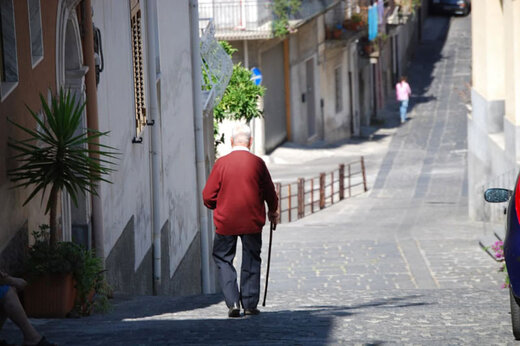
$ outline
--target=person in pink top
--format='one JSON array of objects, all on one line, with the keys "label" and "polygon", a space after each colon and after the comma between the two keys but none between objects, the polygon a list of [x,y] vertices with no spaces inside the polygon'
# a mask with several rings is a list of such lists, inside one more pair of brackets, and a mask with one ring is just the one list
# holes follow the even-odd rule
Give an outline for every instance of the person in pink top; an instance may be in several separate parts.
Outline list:
[{"label": "person in pink top", "polygon": [[406,117],[409,99],[411,93],[411,89],[407,81],[407,76],[402,76],[399,83],[396,84],[396,97],[400,104],[400,113],[401,123],[404,123],[406,121],[407,117]]}]

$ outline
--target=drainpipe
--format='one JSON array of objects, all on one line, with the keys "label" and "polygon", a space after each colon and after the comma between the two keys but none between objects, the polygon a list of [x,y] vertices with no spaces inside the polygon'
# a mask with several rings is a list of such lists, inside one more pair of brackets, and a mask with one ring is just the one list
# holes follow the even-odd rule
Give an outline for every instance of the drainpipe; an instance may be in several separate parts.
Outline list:
[{"label": "drainpipe", "polygon": [[159,119],[157,97],[155,43],[156,18],[153,18],[154,10],[154,0],[146,0],[146,31],[147,53],[147,70],[149,82],[148,85],[149,105],[149,116],[151,120],[150,147],[152,165],[151,169],[152,189],[152,204],[153,250],[153,291],[154,295],[158,295],[161,285],[161,250],[160,189],[160,182],[161,170],[160,172]]},{"label": "drainpipe", "polygon": [[292,140],[292,135],[291,112],[291,89],[290,91],[291,84],[290,77],[290,57],[289,36],[283,42],[283,51],[284,77],[285,99],[285,111],[287,138],[288,142]]},{"label": "drainpipe", "polygon": [[192,76],[193,100],[195,135],[197,180],[198,204],[197,212],[198,211],[201,240],[202,292],[206,294],[214,292],[210,272],[211,244],[211,235],[209,234],[208,219],[208,213],[202,203],[202,190],[206,180],[204,144],[203,121],[201,91],[201,69],[200,60],[198,2],[197,0],[190,0],[191,50]]},{"label": "drainpipe", "polygon": [[[88,67],[88,71],[85,76],[86,92],[86,103],[87,127],[93,130],[99,130],[97,92],[95,72],[94,47],[94,41],[92,17],[92,9],[91,0],[84,0],[82,4],[83,20],[83,25],[84,35],[82,44],[83,48],[84,62]],[[102,209],[101,200],[99,196],[91,195],[92,214],[93,242],[95,247],[96,255],[105,261],[104,244],[103,216]],[[89,146],[90,150],[98,150],[99,139],[95,138]],[[94,159],[98,159],[99,155],[94,153],[90,155]],[[99,190],[99,183],[97,187]]]}]

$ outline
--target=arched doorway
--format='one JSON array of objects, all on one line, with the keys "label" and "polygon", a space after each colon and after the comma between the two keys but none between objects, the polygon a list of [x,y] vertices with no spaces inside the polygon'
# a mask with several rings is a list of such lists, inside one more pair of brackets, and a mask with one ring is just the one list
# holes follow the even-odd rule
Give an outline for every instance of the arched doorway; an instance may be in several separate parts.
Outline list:
[{"label": "arched doorway", "polygon": [[[80,29],[76,13],[76,8],[81,0],[61,0],[58,6],[57,29],[56,71],[57,79],[57,89],[63,88],[70,91],[81,104],[85,101],[85,75],[88,69],[83,63],[83,57],[81,41]],[[65,191],[62,195],[62,220],[63,240],[68,241],[73,241],[83,245],[87,248],[91,250],[91,198],[90,194],[78,194],[78,206],[73,204],[69,195]],[[87,127],[85,110],[82,117],[82,129]]]}]

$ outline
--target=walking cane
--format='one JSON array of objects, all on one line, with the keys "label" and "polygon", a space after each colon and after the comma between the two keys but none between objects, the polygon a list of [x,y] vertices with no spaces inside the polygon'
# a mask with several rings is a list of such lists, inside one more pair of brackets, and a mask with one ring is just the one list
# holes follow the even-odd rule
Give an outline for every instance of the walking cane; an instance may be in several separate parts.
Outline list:
[{"label": "walking cane", "polygon": [[265,307],[267,292],[269,277],[270,263],[272,242],[273,232],[276,228],[276,224],[273,225],[272,221],[270,224],[270,234],[269,243],[268,254],[267,267],[264,294],[262,306],[264,306]]}]

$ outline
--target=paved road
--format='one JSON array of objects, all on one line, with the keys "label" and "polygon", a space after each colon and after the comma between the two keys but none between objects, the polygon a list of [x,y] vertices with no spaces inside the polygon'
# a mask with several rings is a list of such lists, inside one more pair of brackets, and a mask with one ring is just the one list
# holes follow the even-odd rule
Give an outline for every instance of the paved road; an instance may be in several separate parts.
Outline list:
[{"label": "paved road", "polygon": [[[65,345],[139,345],[188,344],[265,345],[401,344],[444,345],[457,344],[478,345],[499,345],[512,343],[507,291],[499,289],[503,275],[496,272],[497,265],[478,247],[477,240],[486,233],[484,224],[468,221],[467,214],[466,146],[466,105],[469,101],[470,59],[470,17],[454,18],[446,35],[447,19],[434,18],[426,23],[425,40],[419,47],[409,73],[411,85],[416,96],[411,104],[411,120],[401,127],[396,105],[391,105],[387,112],[391,118],[386,127],[378,130],[372,141],[349,141],[330,148],[318,147],[305,149],[286,146],[271,154],[269,165],[274,177],[283,180],[306,173],[314,174],[360,154],[366,155],[370,189],[369,193],[347,200],[293,223],[280,225],[275,235],[268,302],[261,315],[234,320],[225,318],[226,309],[219,295],[187,297],[148,297],[116,298],[112,313],[74,320],[33,320],[50,339]],[[16,328],[9,323],[1,335],[11,341],[21,341]]]}]

